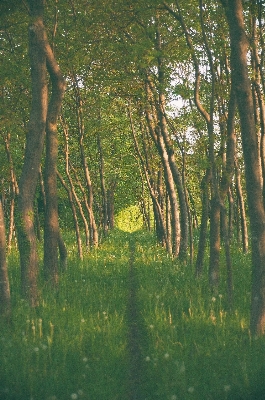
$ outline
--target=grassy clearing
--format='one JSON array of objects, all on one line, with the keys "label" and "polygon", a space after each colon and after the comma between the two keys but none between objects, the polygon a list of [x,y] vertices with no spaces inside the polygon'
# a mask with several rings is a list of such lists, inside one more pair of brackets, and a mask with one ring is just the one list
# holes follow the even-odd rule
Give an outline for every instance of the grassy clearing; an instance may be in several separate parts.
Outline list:
[{"label": "grassy clearing", "polygon": [[252,340],[248,332],[250,285],[250,268],[249,257],[234,253],[235,294],[235,310],[229,314],[227,307],[224,281],[219,294],[213,297],[208,288],[207,279],[195,280],[191,267],[180,265],[155,244],[152,237],[145,233],[139,232],[128,234],[117,231],[112,233],[99,250],[86,255],[82,263],[77,261],[74,249],[70,255],[68,271],[61,276],[59,293],[54,293],[40,282],[42,302],[37,310],[30,310],[19,294],[19,275],[17,255],[12,255],[9,260],[13,307],[13,321],[11,326],[0,325],[0,400],[56,400],[78,399],[103,400],[128,399],[128,382],[129,360],[127,347],[128,337],[127,309],[130,249],[129,242],[133,240],[135,249],[134,265],[137,277],[137,303],[141,319],[140,349],[144,372],[142,399],[177,400],[194,399],[198,400],[239,399],[262,399],[265,351],[265,339]]}]

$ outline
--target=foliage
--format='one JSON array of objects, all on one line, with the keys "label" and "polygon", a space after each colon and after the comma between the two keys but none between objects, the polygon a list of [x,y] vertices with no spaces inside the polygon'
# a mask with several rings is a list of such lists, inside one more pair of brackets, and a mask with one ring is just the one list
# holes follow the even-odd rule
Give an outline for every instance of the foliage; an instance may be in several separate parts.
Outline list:
[{"label": "foliage", "polygon": [[133,205],[121,211],[120,211],[116,217],[116,224],[117,228],[123,231],[127,232],[131,232],[139,230],[143,228],[143,221],[141,212],[138,206],[137,205],[133,206]]}]

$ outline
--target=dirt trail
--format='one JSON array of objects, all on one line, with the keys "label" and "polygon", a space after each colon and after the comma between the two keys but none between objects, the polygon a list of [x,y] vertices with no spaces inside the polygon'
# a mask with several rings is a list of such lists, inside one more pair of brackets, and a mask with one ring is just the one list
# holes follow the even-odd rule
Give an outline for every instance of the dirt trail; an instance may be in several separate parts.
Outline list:
[{"label": "dirt trail", "polygon": [[134,264],[135,260],[135,242],[131,238],[130,243],[129,277],[129,292],[127,309],[128,327],[128,349],[130,370],[129,373],[129,393],[128,400],[143,400],[147,397],[145,395],[146,385],[146,373],[144,368],[142,351],[146,336],[144,327],[142,322],[137,299],[137,291],[138,285],[137,272]]}]

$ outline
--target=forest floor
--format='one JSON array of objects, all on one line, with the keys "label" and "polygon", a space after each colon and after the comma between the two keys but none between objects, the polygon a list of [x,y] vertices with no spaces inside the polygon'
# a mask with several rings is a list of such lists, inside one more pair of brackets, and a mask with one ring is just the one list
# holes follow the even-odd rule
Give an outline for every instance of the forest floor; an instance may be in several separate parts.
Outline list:
[{"label": "forest floor", "polygon": [[55,292],[40,278],[40,306],[33,311],[20,296],[20,279],[18,255],[16,251],[9,255],[9,270],[12,298],[12,325],[7,325],[0,321],[0,400],[199,400],[265,400],[265,339],[250,338],[249,329],[250,279],[251,273],[249,256],[242,254],[236,245],[233,253],[234,292],[235,302],[233,311],[229,310],[226,294],[226,274],[224,258],[221,257],[221,282],[218,295],[213,296],[208,286],[207,264],[202,279],[196,279],[193,266],[181,264],[157,245],[153,236],[145,232],[128,233],[117,230],[109,235],[99,249],[87,253],[82,262],[77,258],[74,236],[68,238],[69,260],[69,269],[60,276],[60,291]]}]

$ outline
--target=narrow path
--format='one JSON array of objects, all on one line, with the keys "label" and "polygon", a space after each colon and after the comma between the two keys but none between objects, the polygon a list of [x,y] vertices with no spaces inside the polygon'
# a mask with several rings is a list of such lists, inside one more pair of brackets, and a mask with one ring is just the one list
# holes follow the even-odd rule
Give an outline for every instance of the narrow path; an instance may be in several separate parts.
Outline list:
[{"label": "narrow path", "polygon": [[129,292],[127,309],[128,327],[128,343],[129,365],[129,393],[128,400],[145,400],[146,375],[143,363],[142,349],[144,345],[146,335],[145,334],[145,330],[141,318],[137,298],[137,291],[138,285],[137,272],[134,264],[135,262],[135,243],[132,237],[129,243],[130,247],[129,274]]}]

